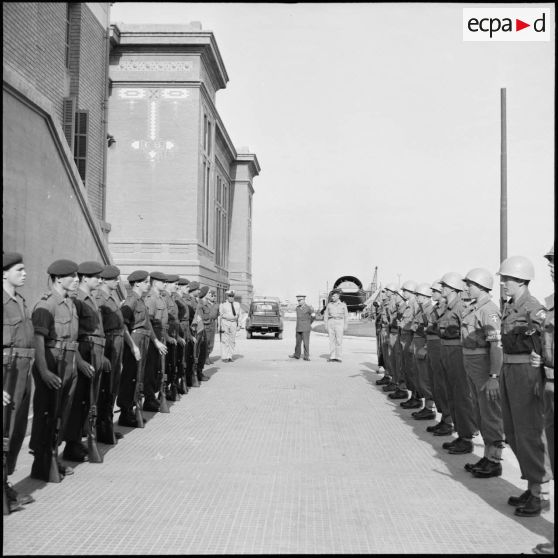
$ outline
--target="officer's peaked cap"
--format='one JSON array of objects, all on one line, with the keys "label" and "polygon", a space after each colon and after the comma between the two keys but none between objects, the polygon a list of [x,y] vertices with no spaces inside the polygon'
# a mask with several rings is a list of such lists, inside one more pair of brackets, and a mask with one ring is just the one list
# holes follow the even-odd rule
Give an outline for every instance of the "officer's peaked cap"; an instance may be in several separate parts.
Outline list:
[{"label": "officer's peaked cap", "polygon": [[225,292],[227,293],[224,293],[228,296],[234,296],[235,294],[234,290],[231,289]]},{"label": "officer's peaked cap", "polygon": [[48,268],[46,272],[50,275],[59,276],[65,276],[70,275],[78,271],[78,264],[70,260],[64,259],[54,261]]},{"label": "officer's peaked cap", "polygon": [[199,282],[195,281],[191,281],[189,284],[189,292],[192,292],[200,288]]},{"label": "officer's peaked cap", "polygon": [[177,274],[167,274],[166,276],[166,280],[164,280],[168,283],[172,283],[177,282],[179,278]]},{"label": "officer's peaked cap", "polygon": [[7,252],[3,254],[3,270],[6,270],[19,263],[23,263],[23,257],[20,253],[14,252]]},{"label": "officer's peaked cap", "polygon": [[91,276],[100,274],[103,270],[104,266],[98,262],[94,261],[87,261],[80,263],[77,270],[78,274]]},{"label": "officer's peaked cap", "polygon": [[154,271],[150,273],[151,280],[152,279],[163,281],[166,281],[167,275],[162,272],[158,271]]},{"label": "officer's peaked cap", "polygon": [[203,298],[208,292],[209,291],[209,287],[208,286],[204,286],[200,288],[199,298]]},{"label": "officer's peaked cap", "polygon": [[337,288],[331,291],[331,294],[337,294],[341,295],[342,294],[342,290]]},{"label": "officer's peaked cap", "polygon": [[146,280],[149,275],[148,271],[142,270],[135,270],[129,275],[128,275],[127,279],[129,283],[141,282]]},{"label": "officer's peaked cap", "polygon": [[178,285],[188,285],[190,282],[187,278],[181,277],[179,277],[178,280]]},{"label": "officer's peaked cap", "polygon": [[101,278],[109,280],[116,279],[120,274],[120,270],[118,267],[111,265],[106,265],[102,271],[101,270],[100,276]]},{"label": "officer's peaked cap", "polygon": [[300,297],[304,298],[307,296],[303,294],[297,294],[296,297],[298,298],[302,298]]}]

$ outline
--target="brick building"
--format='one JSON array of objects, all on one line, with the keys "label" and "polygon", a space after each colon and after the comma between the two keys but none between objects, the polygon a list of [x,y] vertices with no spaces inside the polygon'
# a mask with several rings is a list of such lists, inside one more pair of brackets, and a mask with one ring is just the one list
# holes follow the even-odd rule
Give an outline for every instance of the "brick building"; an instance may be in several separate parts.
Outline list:
[{"label": "brick building", "polygon": [[120,25],[111,27],[109,132],[116,141],[109,149],[108,162],[107,215],[111,223],[110,246],[115,262],[125,275],[135,268],[181,274],[216,288],[220,299],[229,284],[246,303],[252,298],[251,251],[251,228],[253,180],[260,170],[257,158],[245,148],[235,148],[216,109],[215,93],[226,86],[228,77],[212,31],[202,31],[200,23],[186,25]]},{"label": "brick building", "polygon": [[24,295],[32,305],[47,286],[46,268],[56,258],[68,258],[78,262],[88,259],[110,262],[107,234],[110,228],[105,221],[106,161],[106,116],[108,85],[109,3],[19,3],[3,3],[3,245],[5,251],[19,251],[24,255],[28,275]]}]

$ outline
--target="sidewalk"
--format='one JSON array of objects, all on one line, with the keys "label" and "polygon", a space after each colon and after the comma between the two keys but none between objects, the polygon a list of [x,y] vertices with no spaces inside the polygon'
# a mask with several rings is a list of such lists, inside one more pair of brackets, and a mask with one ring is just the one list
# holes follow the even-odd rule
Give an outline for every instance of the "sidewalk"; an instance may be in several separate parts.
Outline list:
[{"label": "sidewalk", "polygon": [[509,495],[522,493],[526,487],[510,449],[504,450],[504,476],[494,479],[475,479],[462,468],[465,463],[478,460],[482,454],[480,439],[475,437],[475,455],[451,456],[440,445],[449,438],[437,438],[425,432],[425,421],[416,421],[376,386],[375,360],[369,338],[344,339],[344,363],[327,363],[328,337],[315,334],[311,336],[311,362],[289,359],[294,347],[294,323],[287,322],[283,341],[264,336],[246,340],[244,330],[239,332],[234,363],[217,362],[205,372],[213,377],[172,405],[170,414],[154,414],[144,429],[119,428],[126,436],[115,447],[103,446],[104,464],[77,464],[74,475],[55,485],[28,478],[31,462],[26,439],[12,482],[17,490],[31,491],[37,501],[4,519],[4,555],[45,554],[151,554],[312,553],[316,554],[377,553],[531,553],[532,547],[553,537],[554,509],[538,518],[518,518],[506,502]]}]

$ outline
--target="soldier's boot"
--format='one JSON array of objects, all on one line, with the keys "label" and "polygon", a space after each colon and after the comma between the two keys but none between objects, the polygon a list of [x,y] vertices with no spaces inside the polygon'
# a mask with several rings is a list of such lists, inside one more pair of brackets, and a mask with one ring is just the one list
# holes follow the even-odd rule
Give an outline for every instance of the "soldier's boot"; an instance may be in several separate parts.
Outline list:
[{"label": "soldier's boot", "polygon": [[112,421],[104,420],[97,423],[97,441],[109,445],[115,445],[117,442],[116,436],[114,430]]}]

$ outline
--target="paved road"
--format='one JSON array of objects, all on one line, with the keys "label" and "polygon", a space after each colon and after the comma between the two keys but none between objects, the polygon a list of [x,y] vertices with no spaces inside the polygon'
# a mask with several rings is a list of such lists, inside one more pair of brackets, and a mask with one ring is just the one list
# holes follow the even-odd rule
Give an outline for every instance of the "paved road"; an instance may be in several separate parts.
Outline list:
[{"label": "paved road", "polygon": [[217,363],[208,370],[213,378],[172,406],[170,415],[155,414],[144,429],[120,429],[126,434],[116,447],[104,446],[104,464],[80,464],[61,484],[46,484],[28,478],[32,458],[24,450],[13,478],[16,489],[31,490],[37,501],[4,519],[4,554],[214,554],[251,553],[530,553],[533,546],[553,536],[554,510],[538,518],[517,518],[506,502],[509,495],[521,493],[525,487],[510,449],[505,449],[504,476],[497,479],[474,479],[462,469],[465,463],[482,455],[482,447],[476,438],[475,456],[449,456],[440,446],[448,438],[436,438],[425,432],[425,424],[414,420],[374,385],[376,361],[371,338],[346,339],[344,363],[327,363],[327,337],[312,333],[311,362],[287,359],[293,348],[294,324],[287,321],[284,340],[240,337],[234,363]]}]

